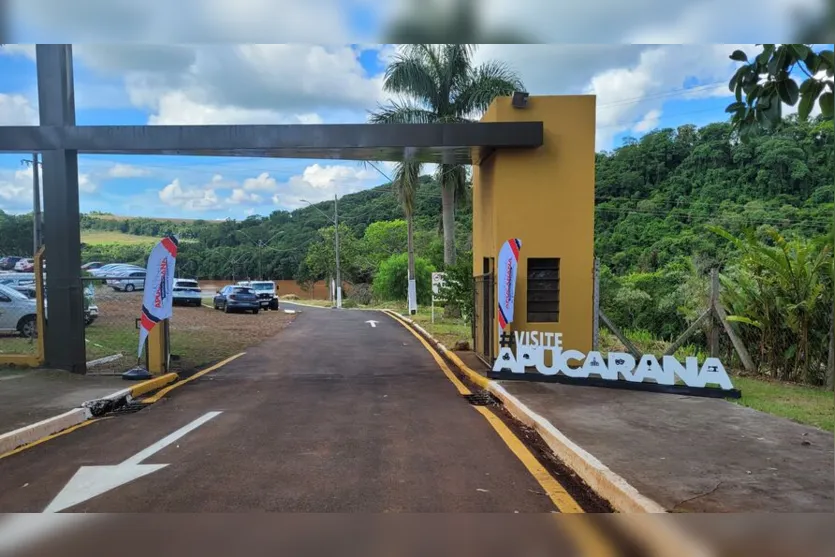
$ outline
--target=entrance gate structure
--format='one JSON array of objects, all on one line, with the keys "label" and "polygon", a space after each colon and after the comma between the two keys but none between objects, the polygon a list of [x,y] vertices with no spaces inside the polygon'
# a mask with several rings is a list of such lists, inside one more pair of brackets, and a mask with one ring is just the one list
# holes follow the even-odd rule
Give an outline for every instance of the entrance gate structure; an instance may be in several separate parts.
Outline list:
[{"label": "entrance gate structure", "polygon": [[71,45],[37,45],[36,52],[40,121],[38,126],[0,126],[0,152],[42,153],[43,171],[44,235],[48,252],[47,299],[49,318],[45,332],[45,358],[49,366],[77,373],[86,373],[83,290],[80,274],[80,229],[78,167],[78,154],[119,154],[229,156],[387,161],[415,160],[427,163],[480,164],[498,150],[532,150],[543,145],[543,123],[538,121],[429,124],[251,125],[173,126],[76,126],[72,55]]}]

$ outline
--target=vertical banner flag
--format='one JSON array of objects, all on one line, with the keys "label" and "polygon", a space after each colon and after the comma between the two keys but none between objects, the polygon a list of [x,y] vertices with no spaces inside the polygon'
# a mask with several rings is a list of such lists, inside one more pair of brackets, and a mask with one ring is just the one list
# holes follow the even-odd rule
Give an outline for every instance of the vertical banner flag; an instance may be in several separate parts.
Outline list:
[{"label": "vertical banner flag", "polygon": [[521,246],[521,240],[513,238],[505,242],[499,253],[497,273],[498,314],[499,336],[513,320],[517,273]]},{"label": "vertical banner flag", "polygon": [[143,301],[141,313],[138,355],[141,357],[146,339],[151,329],[161,320],[171,318],[173,311],[173,303],[172,293],[178,244],[177,239],[173,236],[169,236],[162,239],[152,250],[147,265]]}]

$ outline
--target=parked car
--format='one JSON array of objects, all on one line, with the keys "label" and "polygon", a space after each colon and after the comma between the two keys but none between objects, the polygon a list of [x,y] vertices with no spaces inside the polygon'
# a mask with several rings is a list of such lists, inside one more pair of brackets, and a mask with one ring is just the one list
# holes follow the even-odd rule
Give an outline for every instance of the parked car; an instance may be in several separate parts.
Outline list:
[{"label": "parked car", "polygon": [[175,279],[173,285],[173,304],[192,305],[198,308],[202,303],[202,293],[199,284],[196,280],[188,279]]},{"label": "parked car", "polygon": [[35,297],[35,277],[34,273],[14,273],[12,274],[8,274],[0,275],[0,285],[8,286],[22,293],[28,297],[33,298]]},{"label": "parked car", "polygon": [[9,271],[14,270],[16,263],[22,259],[22,257],[14,256],[8,256],[0,258],[0,270],[4,270]]},{"label": "parked car", "polygon": [[108,285],[116,291],[132,292],[135,290],[143,290],[145,285],[146,270],[131,270],[133,271],[122,272],[120,278],[107,281]]},{"label": "parked car", "polygon": [[82,271],[91,271],[100,268],[106,264],[99,262],[89,262],[81,266]]},{"label": "parked car", "polygon": [[18,272],[34,272],[34,259],[30,258],[23,258],[16,262],[15,267],[14,265],[14,270]]},{"label": "parked car", "polygon": [[94,269],[89,270],[90,274],[96,277],[102,277],[113,276],[113,274],[125,269],[143,270],[143,268],[136,265],[121,263],[110,263]]},{"label": "parked car", "polygon": [[274,282],[270,281],[243,281],[238,283],[238,285],[248,287],[253,289],[259,299],[261,309],[279,310],[279,299],[276,293],[277,288]]},{"label": "parked car", "polygon": [[256,294],[251,288],[235,285],[229,285],[218,291],[213,300],[213,305],[216,310],[221,309],[226,313],[239,310],[242,311],[250,311],[255,314],[259,313],[260,309],[260,303]]},{"label": "parked car", "polygon": [[35,336],[37,331],[37,305],[35,300],[28,297],[13,288],[0,284],[0,332],[7,333],[17,333],[28,338]]}]

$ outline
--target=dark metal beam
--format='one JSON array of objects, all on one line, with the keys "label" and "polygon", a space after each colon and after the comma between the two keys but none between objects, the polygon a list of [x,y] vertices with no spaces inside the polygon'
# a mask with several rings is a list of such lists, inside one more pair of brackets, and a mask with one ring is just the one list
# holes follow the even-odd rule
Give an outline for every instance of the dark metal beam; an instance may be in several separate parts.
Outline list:
[{"label": "dark metal beam", "polygon": [[413,124],[257,125],[174,126],[76,126],[45,125],[38,127],[0,127],[0,151],[25,152],[52,150],[62,148],[90,154],[144,154],[264,157],[372,160],[420,160],[424,162],[468,164],[479,161],[495,149],[540,147],[543,142],[543,122],[512,122],[508,123]]},{"label": "dark metal beam", "polygon": [[[80,226],[78,180],[78,152],[60,144],[51,150],[43,150],[43,192],[45,221],[44,228],[47,266],[47,296],[48,318],[45,341],[46,361],[49,366],[77,373],[86,373],[86,357],[82,283],[79,277],[80,259]],[[72,72],[71,45],[36,45],[40,121],[42,125],[58,127],[75,125],[75,113]]]}]

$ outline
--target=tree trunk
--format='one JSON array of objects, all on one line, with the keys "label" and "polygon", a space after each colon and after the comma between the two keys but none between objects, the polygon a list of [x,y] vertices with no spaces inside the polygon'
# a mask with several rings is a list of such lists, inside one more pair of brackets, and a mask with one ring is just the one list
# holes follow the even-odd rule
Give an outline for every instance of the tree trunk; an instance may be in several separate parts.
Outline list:
[{"label": "tree trunk", "polygon": [[415,279],[416,274],[415,267],[414,247],[413,236],[413,215],[407,215],[407,242],[408,264],[408,279],[410,280]]},{"label": "tree trunk", "polygon": [[833,390],[835,387],[835,320],[834,318],[830,326],[828,356],[826,378],[826,386],[829,390]]},{"label": "tree trunk", "polygon": [[442,194],[442,217],[444,240],[444,261],[445,267],[455,265],[456,261],[455,244],[455,213],[454,184],[449,183],[441,184]]},{"label": "tree trunk", "polygon": [[[416,280],[415,262],[413,236],[413,214],[406,214],[407,226],[407,235],[408,277],[408,284],[411,285],[412,281]],[[416,285],[415,290],[414,309],[409,302],[409,313],[413,315],[416,310],[417,306],[417,300]],[[409,296],[407,292],[407,301]]]}]

